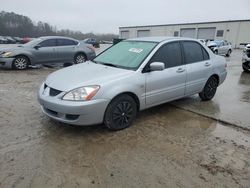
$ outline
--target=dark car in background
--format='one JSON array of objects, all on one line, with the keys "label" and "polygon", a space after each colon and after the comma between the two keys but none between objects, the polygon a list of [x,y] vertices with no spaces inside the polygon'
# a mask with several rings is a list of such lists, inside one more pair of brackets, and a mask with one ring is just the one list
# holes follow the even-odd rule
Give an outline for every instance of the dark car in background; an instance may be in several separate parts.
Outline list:
[{"label": "dark car in background", "polygon": [[83,42],[85,42],[85,43],[93,45],[93,47],[98,48],[100,47],[100,43],[95,39],[93,38],[86,38],[88,39],[84,39]]},{"label": "dark car in background", "polygon": [[0,44],[7,44],[8,42],[8,41],[5,37],[1,36],[0,37]]},{"label": "dark car in background", "polygon": [[250,44],[246,45],[246,46],[243,52],[242,63],[242,67],[244,71],[250,73]]},{"label": "dark car in background", "polygon": [[95,50],[92,46],[82,42],[76,40],[71,38],[55,36],[49,36],[45,37],[41,37],[33,40],[25,44],[20,46],[7,49],[0,50],[0,67],[10,68],[22,70],[28,68],[29,65],[42,64],[61,64],[70,63],[77,64],[82,63],[88,60],[91,60],[96,57]]}]

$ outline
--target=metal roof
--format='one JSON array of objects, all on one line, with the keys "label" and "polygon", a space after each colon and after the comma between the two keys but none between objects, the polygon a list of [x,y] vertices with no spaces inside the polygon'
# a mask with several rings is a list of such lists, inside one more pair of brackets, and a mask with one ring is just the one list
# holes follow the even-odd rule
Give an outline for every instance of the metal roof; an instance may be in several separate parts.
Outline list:
[{"label": "metal roof", "polygon": [[153,27],[166,26],[170,26],[185,25],[203,24],[210,24],[221,23],[236,22],[244,22],[249,21],[250,23],[250,19],[247,19],[243,20],[231,20],[219,21],[203,22],[196,22],[186,23],[170,24],[154,25],[133,26],[127,26],[119,27],[119,29],[123,29],[136,28]]},{"label": "metal roof", "polygon": [[127,41],[139,41],[154,42],[158,42],[158,43],[169,40],[197,40],[195,39],[180,37],[168,37],[160,36],[158,37],[145,37],[133,38],[125,40]]}]

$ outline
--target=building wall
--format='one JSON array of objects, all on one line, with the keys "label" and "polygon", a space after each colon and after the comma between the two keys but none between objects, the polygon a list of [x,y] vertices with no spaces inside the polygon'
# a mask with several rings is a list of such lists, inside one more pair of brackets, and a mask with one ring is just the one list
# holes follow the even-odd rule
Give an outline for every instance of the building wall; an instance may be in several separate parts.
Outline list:
[{"label": "building wall", "polygon": [[[174,32],[178,30],[178,36],[180,36],[180,30],[186,28],[195,28],[196,30],[196,39],[198,35],[198,28],[209,28],[213,27],[216,28],[214,39],[221,39],[226,40],[232,43],[233,47],[240,47],[240,43],[245,43],[249,42],[250,44],[250,20],[245,20],[247,21],[242,20],[244,21],[227,21],[223,22],[205,23],[189,24],[171,25],[153,26],[149,26],[127,27],[121,27],[120,30],[120,38],[121,36],[121,31],[129,31],[129,38],[136,38],[137,36],[137,31],[140,30],[149,30],[150,32],[150,36],[174,36]],[[223,30],[223,36],[221,37],[217,37],[217,31],[219,30]]]}]

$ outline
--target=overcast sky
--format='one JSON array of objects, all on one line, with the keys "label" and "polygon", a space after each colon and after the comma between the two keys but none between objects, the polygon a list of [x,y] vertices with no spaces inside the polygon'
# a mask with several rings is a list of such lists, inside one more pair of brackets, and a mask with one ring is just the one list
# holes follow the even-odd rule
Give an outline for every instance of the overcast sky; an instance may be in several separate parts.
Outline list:
[{"label": "overcast sky", "polygon": [[78,30],[83,32],[106,33],[119,33],[119,26],[149,25],[154,24],[184,23],[189,22],[218,21],[225,20],[246,19],[250,19],[250,0],[0,0],[0,10],[9,11],[28,16],[33,20],[47,22],[55,26],[59,29],[67,29]]}]

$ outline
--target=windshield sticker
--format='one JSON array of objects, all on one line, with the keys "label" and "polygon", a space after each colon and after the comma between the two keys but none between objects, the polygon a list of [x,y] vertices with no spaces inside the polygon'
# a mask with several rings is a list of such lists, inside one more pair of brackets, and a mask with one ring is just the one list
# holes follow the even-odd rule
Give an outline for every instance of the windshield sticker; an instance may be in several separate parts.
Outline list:
[{"label": "windshield sticker", "polygon": [[143,49],[137,48],[130,48],[129,51],[132,52],[136,53],[140,53],[144,50]]}]

